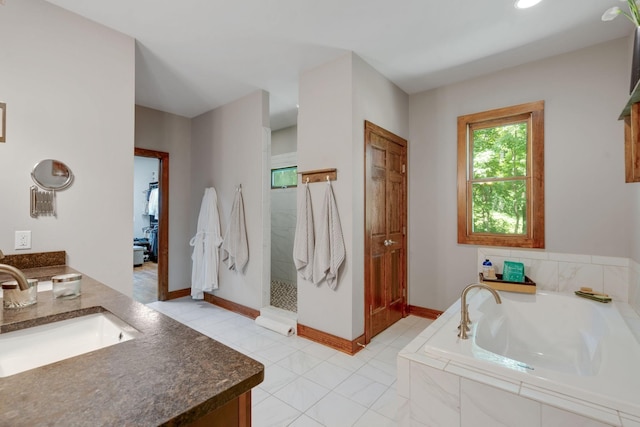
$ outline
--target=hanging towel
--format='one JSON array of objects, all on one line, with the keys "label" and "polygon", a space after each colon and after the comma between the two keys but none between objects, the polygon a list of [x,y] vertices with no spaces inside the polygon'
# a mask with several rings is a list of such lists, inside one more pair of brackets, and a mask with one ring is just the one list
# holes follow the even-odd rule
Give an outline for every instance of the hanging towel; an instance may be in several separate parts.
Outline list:
[{"label": "hanging towel", "polygon": [[217,196],[215,188],[206,188],[202,201],[197,226],[197,233],[190,241],[190,246],[194,247],[192,255],[192,262],[191,295],[193,299],[203,299],[204,295],[203,291],[211,291],[218,288],[218,270],[219,258],[218,249],[222,242],[222,238],[220,234],[220,224],[217,203]]},{"label": "hanging towel", "polygon": [[150,190],[148,204],[148,215],[152,215],[157,217],[159,212],[158,199],[158,188],[154,188]]},{"label": "hanging towel", "polygon": [[223,254],[223,260],[229,269],[241,272],[248,261],[248,246],[243,202],[241,186],[236,192],[227,228],[225,234],[222,246]]},{"label": "hanging towel", "polygon": [[294,240],[293,255],[294,263],[298,272],[306,280],[313,281],[313,265],[315,238],[313,216],[310,191],[307,182],[304,189],[304,197],[300,198],[298,205],[296,230]]},{"label": "hanging towel", "polygon": [[319,230],[319,238],[316,242],[314,258],[313,273],[314,283],[318,284],[325,278],[327,283],[331,289],[335,289],[338,282],[338,270],[345,258],[345,246],[339,216],[335,199],[330,182],[328,180],[325,196],[324,205],[321,212]]}]

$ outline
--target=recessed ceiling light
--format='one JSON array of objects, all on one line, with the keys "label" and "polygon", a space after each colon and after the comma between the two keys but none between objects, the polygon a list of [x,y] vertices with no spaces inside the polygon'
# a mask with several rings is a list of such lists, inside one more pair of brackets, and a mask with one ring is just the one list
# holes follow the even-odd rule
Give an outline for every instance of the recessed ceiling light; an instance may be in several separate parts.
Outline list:
[{"label": "recessed ceiling light", "polygon": [[524,9],[532,7],[539,3],[542,0],[516,0],[515,5],[516,8],[520,9]]}]

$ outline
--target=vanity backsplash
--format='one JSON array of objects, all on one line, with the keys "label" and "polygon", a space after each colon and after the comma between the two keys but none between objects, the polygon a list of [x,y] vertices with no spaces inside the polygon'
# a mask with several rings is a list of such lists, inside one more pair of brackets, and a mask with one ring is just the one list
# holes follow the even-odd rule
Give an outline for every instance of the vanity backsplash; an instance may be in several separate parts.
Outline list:
[{"label": "vanity backsplash", "polygon": [[51,252],[30,253],[22,254],[5,254],[0,263],[7,264],[22,270],[23,269],[46,267],[66,265],[66,251],[53,251]]}]

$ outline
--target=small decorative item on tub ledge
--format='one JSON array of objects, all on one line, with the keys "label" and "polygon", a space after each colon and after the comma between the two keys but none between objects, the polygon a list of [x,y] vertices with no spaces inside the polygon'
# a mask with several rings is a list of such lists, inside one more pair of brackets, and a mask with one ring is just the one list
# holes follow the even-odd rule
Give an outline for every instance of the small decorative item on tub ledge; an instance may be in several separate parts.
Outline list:
[{"label": "small decorative item on tub ledge", "polygon": [[497,290],[504,291],[521,293],[536,294],[536,283],[532,281],[529,277],[525,276],[525,281],[520,283],[516,282],[503,281],[503,274],[497,274],[495,279],[484,278],[482,271],[479,275],[480,282]]},{"label": "small decorative item on tub ledge", "polygon": [[602,294],[594,292],[592,288],[586,287],[581,287],[579,291],[575,291],[576,295],[581,297],[591,299],[603,303],[607,303],[613,299],[606,294]]}]

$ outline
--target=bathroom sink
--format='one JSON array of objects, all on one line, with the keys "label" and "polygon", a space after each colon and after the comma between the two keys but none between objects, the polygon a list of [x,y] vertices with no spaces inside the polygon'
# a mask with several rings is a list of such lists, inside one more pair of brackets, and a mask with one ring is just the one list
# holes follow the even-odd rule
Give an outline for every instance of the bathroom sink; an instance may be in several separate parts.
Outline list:
[{"label": "bathroom sink", "polygon": [[127,341],[139,336],[140,332],[124,322],[109,312],[100,312],[1,334],[0,335],[0,377],[5,377],[59,361]]}]

